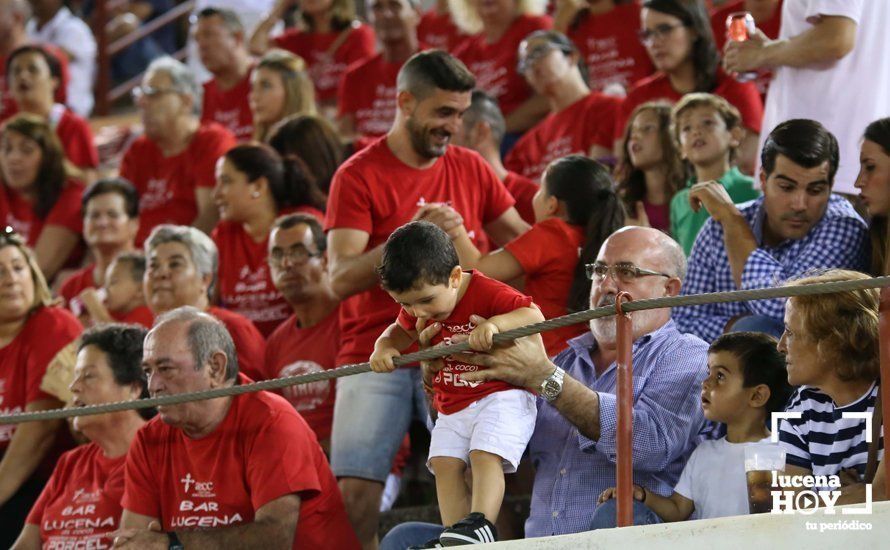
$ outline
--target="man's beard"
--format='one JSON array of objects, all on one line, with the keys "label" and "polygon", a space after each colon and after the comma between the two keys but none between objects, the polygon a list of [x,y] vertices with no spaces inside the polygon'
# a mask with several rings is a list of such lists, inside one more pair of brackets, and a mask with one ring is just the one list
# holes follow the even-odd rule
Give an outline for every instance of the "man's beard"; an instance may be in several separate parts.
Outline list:
[{"label": "man's beard", "polygon": [[[590,329],[595,339],[599,345],[617,343],[617,315],[611,315],[611,316],[595,319],[589,322]],[[631,318],[634,331],[639,334],[639,327],[648,326],[651,322],[653,317],[659,314],[659,310],[642,310],[628,313],[629,317]],[[602,298],[597,307],[605,307],[614,306],[615,300],[615,296],[610,295]]]},{"label": "man's beard", "polygon": [[412,146],[415,152],[419,155],[428,159],[432,159],[440,157],[444,155],[447,149],[448,143],[440,147],[436,147],[432,145],[429,139],[431,132],[430,130],[417,124],[413,118],[408,118],[406,122],[406,126],[408,130]]}]

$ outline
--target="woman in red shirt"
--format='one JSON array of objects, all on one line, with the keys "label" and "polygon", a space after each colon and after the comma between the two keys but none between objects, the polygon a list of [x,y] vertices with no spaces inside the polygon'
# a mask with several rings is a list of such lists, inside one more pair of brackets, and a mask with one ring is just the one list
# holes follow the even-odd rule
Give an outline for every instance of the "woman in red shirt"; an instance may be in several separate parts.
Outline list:
[{"label": "woman in red shirt", "polygon": [[[262,55],[272,46],[290,51],[306,60],[319,104],[332,121],[335,117],[337,93],[340,80],[348,65],[373,56],[376,48],[375,36],[372,28],[357,19],[354,0],[278,0],[268,16],[258,24],[249,41],[249,48],[254,55]],[[270,32],[295,4],[299,7],[299,20],[296,27],[287,30],[282,34],[270,39]]]},{"label": "woman in red shirt", "polygon": [[244,144],[231,149],[217,162],[217,183],[213,190],[213,199],[218,209],[221,221],[211,234],[219,250],[218,291],[220,306],[240,314],[252,321],[265,337],[293,313],[286,301],[273,284],[267,261],[269,233],[278,214],[301,211],[313,214],[321,219],[325,199],[298,159],[290,158],[281,159],[273,149],[264,145]]},{"label": "woman in red shirt", "polygon": [[629,119],[622,141],[622,152],[628,163],[628,169],[617,185],[617,192],[624,202],[628,215],[627,224],[653,227],[668,233],[670,229],[670,203],[673,196],[685,183],[685,170],[670,128],[671,105],[661,101],[643,103],[636,108]]},{"label": "woman in red shirt", "polygon": [[658,72],[638,82],[629,92],[622,106],[615,130],[616,152],[620,153],[620,139],[624,132],[629,116],[637,106],[648,101],[662,99],[674,102],[689,92],[707,92],[723,97],[740,111],[746,134],[738,150],[737,165],[748,174],[753,170],[763,114],[763,103],[755,85],[750,82],[740,82],[720,68],[718,54],[715,46],[708,15],[703,2],[686,2],[679,0],[645,0],[641,14],[642,24],[640,36]]},{"label": "woman in red shirt", "polygon": [[260,60],[251,74],[251,88],[248,98],[254,124],[254,140],[262,142],[267,139],[271,128],[277,123],[291,115],[302,114],[313,114],[317,111],[312,85],[303,59],[285,51],[276,49],[268,52]]},{"label": "woman in red shirt", "polygon": [[80,212],[83,187],[81,183],[67,178],[64,151],[49,123],[41,117],[30,114],[20,114],[6,122],[0,131],[0,165],[4,182],[0,188],[0,222],[15,229],[34,250],[39,265],[45,277],[50,281],[75,252],[80,240],[82,224]]},{"label": "woman in red shirt", "polygon": [[[25,246],[23,237],[8,229],[0,233],[0,411],[2,415],[59,408],[63,403],[40,387],[50,362],[57,362],[56,355],[79,336],[82,328],[76,318],[63,308],[52,306],[53,298],[32,252]],[[70,441],[63,421],[42,421],[15,425],[0,425],[0,548],[9,548],[21,528],[27,512],[40,493],[60,452]]]},{"label": "woman in red shirt", "polygon": [[78,175],[84,181],[88,181],[99,163],[98,153],[92,132],[87,122],[61,103],[56,103],[54,96],[62,81],[62,70],[57,58],[38,45],[25,45],[14,50],[5,61],[10,93],[19,112],[31,113],[48,120],[63,145],[67,159],[71,164],[83,173]]},{"label": "woman in red shirt", "polygon": [[506,131],[514,136],[506,138],[501,150],[508,150],[518,134],[530,128],[545,116],[549,109],[546,99],[534,96],[533,92],[523,77],[517,70],[517,52],[519,45],[528,35],[537,30],[548,29],[553,25],[551,19],[544,14],[545,2],[538,0],[456,0],[451,3],[454,21],[466,35],[454,49],[454,55],[459,58],[476,77],[478,89],[485,91],[497,99],[506,121]]},{"label": "woman in red shirt", "polygon": [[[548,319],[589,308],[589,284],[584,265],[594,262],[602,244],[609,235],[624,225],[624,210],[612,187],[612,181],[606,167],[584,155],[572,155],[553,161],[544,172],[541,188],[532,200],[536,222],[529,230],[498,250],[482,256],[463,231],[455,241],[462,268],[475,269],[492,278],[506,282],[525,276],[525,293],[530,295]],[[588,330],[585,325],[575,325],[541,334],[549,355],[555,355],[564,348],[567,340]]]},{"label": "woman in red shirt", "polygon": [[[107,535],[118,529],[122,511],[121,502],[124,486],[124,464],[127,452],[137,432],[154,413],[153,408],[79,417],[75,417],[72,425],[90,441],[66,453],[60,457],[48,482],[30,512],[16,544],[16,548],[103,548],[108,545]],[[146,329],[131,325],[107,325],[85,332],[80,341],[70,389],[73,395],[73,407],[79,407],[148,397],[146,379],[141,366],[143,345]]]}]

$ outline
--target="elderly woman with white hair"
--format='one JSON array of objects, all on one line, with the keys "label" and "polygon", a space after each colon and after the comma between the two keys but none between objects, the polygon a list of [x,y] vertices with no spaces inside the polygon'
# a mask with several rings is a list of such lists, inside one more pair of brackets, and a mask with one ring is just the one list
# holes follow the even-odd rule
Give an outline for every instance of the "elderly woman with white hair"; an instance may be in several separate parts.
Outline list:
[{"label": "elderly woman with white hair", "polygon": [[254,379],[258,379],[265,353],[265,340],[253,323],[245,317],[234,312],[211,305],[211,297],[217,284],[218,250],[212,239],[196,227],[165,225],[155,227],[145,244],[145,254],[147,265],[143,281],[143,286],[147,304],[155,317],[182,306],[191,306],[211,314],[225,324],[235,343],[241,372]]},{"label": "elderly woman with white hair", "polygon": [[215,184],[215,165],[218,158],[237,143],[235,138],[228,130],[213,122],[201,123],[202,88],[188,68],[171,57],[163,57],[155,60],[148,68],[139,87],[135,88],[133,95],[141,117],[144,134],[133,142],[123,157],[120,175],[133,183],[139,193],[140,201],[140,226],[136,241],[137,246],[142,244],[154,226],[165,223],[192,225],[208,233],[216,225],[217,213],[210,194]]},{"label": "elderly woman with white hair", "polygon": [[542,0],[450,0],[450,5],[455,22],[461,30],[469,35],[453,52],[477,78],[477,86],[497,99],[506,120],[507,137],[505,141],[505,148],[509,146],[518,134],[531,127],[547,114],[549,107],[546,99],[534,96],[532,90],[517,69],[517,49],[522,40],[534,31],[551,28],[552,20],[544,14],[546,2]]}]

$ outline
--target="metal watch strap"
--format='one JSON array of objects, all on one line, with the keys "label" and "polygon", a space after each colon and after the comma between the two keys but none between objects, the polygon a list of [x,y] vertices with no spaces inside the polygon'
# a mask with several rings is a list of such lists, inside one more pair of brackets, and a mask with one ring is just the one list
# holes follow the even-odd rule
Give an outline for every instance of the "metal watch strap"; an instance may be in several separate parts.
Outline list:
[{"label": "metal watch strap", "polygon": [[[541,387],[541,393],[547,403],[553,402],[561,394],[564,380],[565,371],[561,367],[556,367],[551,375],[546,378]],[[548,392],[544,391],[551,382],[556,382],[559,386],[559,390],[553,395],[549,395]]]}]

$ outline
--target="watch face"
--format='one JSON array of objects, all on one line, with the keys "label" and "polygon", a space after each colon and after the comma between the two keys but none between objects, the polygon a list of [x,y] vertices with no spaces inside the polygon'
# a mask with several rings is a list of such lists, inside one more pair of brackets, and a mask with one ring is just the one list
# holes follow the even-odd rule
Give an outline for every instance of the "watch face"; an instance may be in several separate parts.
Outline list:
[{"label": "watch face", "polygon": [[545,382],[543,394],[548,395],[553,395],[560,390],[560,384],[553,380],[549,380]]}]

